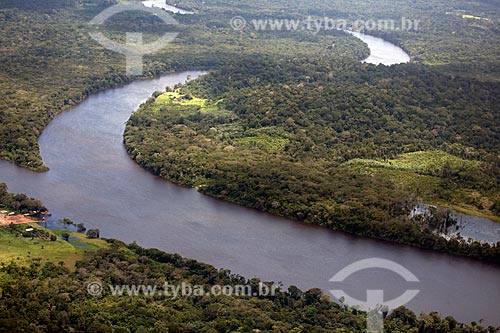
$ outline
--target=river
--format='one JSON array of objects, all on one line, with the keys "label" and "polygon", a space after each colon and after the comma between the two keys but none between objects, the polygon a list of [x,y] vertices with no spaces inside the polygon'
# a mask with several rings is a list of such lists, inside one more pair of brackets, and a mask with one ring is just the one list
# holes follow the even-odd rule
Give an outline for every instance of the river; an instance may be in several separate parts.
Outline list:
[{"label": "river", "polygon": [[147,7],[154,7],[163,9],[169,12],[171,12],[177,14],[193,14],[193,13],[173,6],[166,4],[166,0],[145,0],[147,1],[142,1],[143,5]]},{"label": "river", "polygon": [[[127,155],[122,142],[122,134],[127,120],[132,112],[155,91],[200,76],[202,72],[192,71],[165,75],[156,79],[134,82],[125,86],[93,95],[76,107],[57,116],[44,131],[39,140],[42,156],[51,171],[44,173],[34,173],[0,160],[0,182],[6,182],[12,192],[22,192],[41,199],[53,214],[49,224],[57,226],[57,220],[66,217],[92,228],[99,228],[103,237],[114,238],[183,255],[250,277],[257,276],[264,280],[296,285],[301,288],[343,289],[351,296],[362,300],[368,289],[384,289],[386,299],[395,298],[408,289],[420,289],[420,293],[407,306],[417,312],[435,310],[465,322],[485,320],[485,324],[500,325],[500,267],[465,258],[372,240],[358,238],[323,228],[299,223],[207,197],[194,190],[179,187],[150,174],[132,161]],[[355,273],[344,283],[332,283],[328,280],[341,269],[355,261],[372,257],[384,258],[402,264],[420,279],[419,283],[408,283],[394,273],[377,269]]]},{"label": "river", "polygon": [[379,65],[380,64],[388,66],[397,64],[408,63],[410,60],[410,56],[403,50],[399,47],[380,38],[358,32],[350,31],[345,31],[360,39],[367,44],[370,51],[370,56],[362,61],[371,64]]}]

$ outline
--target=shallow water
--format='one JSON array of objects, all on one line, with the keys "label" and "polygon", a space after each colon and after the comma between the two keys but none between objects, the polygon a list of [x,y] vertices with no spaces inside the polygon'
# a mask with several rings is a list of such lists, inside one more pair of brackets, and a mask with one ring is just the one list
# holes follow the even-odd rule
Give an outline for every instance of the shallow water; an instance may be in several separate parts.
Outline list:
[{"label": "shallow water", "polygon": [[[487,219],[460,213],[450,209],[451,215],[457,222],[457,224],[449,229],[448,235],[456,235],[460,234],[463,238],[468,239],[477,240],[494,244],[500,241],[500,223]],[[418,204],[412,212],[413,215],[426,215],[430,214],[429,206],[424,204]],[[437,209],[446,210],[446,208],[439,207]]]}]

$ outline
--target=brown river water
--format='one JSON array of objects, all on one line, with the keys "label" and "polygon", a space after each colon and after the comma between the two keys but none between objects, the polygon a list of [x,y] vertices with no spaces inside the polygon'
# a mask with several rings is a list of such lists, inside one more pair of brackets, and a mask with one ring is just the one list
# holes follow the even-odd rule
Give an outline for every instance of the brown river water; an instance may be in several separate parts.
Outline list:
[{"label": "brown river water", "polygon": [[[325,290],[342,289],[354,298],[364,299],[367,289],[384,289],[386,299],[395,298],[408,289],[419,289],[420,293],[406,306],[417,312],[435,310],[464,322],[484,320],[485,324],[500,325],[500,267],[465,258],[367,239],[358,238],[323,228],[299,223],[207,197],[194,190],[179,187],[150,174],[134,163],[127,155],[122,142],[122,133],[130,114],[155,91],[198,76],[202,72],[186,72],[166,75],[156,79],[139,81],[94,95],[72,109],[56,117],[45,130],[40,139],[41,153],[51,171],[44,173],[34,173],[0,160],[0,182],[6,182],[12,192],[22,192],[41,199],[53,214],[49,224],[56,227],[58,218],[68,217],[91,228],[99,228],[103,237],[120,239],[126,242],[134,241],[145,247],[153,247],[199,260],[250,277],[257,276],[264,280],[296,285],[303,289],[319,287]],[[329,282],[330,278],[347,265],[359,260],[374,257],[383,258],[405,265],[421,282],[407,282],[395,273],[380,269],[362,270],[341,283]]]}]

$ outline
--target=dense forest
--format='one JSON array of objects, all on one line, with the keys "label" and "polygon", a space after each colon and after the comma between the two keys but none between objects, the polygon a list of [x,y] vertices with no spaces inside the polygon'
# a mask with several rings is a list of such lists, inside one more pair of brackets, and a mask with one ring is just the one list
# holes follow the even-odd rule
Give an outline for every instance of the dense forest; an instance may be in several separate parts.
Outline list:
[{"label": "dense forest", "polygon": [[[294,286],[286,288],[254,278],[248,279],[224,269],[218,269],[206,264],[154,249],[145,249],[134,243],[127,245],[117,240],[103,240],[66,230],[48,229],[30,223],[31,232],[22,225],[12,225],[0,228],[0,332],[12,333],[19,332],[177,332],[181,333],[216,332],[329,332],[366,332],[366,313],[331,302],[328,296],[316,287],[305,292]],[[386,332],[443,333],[495,333],[500,329],[492,327],[484,328],[476,323],[462,324],[450,316],[443,318],[436,312],[417,315],[404,306],[385,314],[384,325]],[[204,290],[213,290],[214,286],[247,286],[254,291],[263,289],[260,284],[279,286],[276,292],[266,294],[182,296],[173,297],[167,286],[202,286]],[[114,294],[109,286],[158,286],[154,293],[122,291],[122,296]],[[24,196],[10,193],[1,185],[0,207],[7,207]],[[88,287],[94,281],[104,287],[99,294],[90,294]]]},{"label": "dense forest", "polygon": [[349,2],[340,0],[282,1],[265,0],[256,2],[251,0],[233,1],[205,0],[180,0],[175,2],[178,6],[201,12],[219,13],[224,10],[234,15],[241,15],[247,18],[303,18],[309,15],[319,18],[327,17],[336,19],[357,20],[380,20],[392,19],[398,23],[403,18],[420,20],[418,31],[401,29],[389,30],[370,30],[370,34],[380,36],[400,46],[411,54],[412,62],[425,64],[453,75],[472,77],[481,80],[498,81],[500,71],[498,41],[500,8],[497,1],[491,0],[474,1],[462,0],[452,2],[439,0],[427,1],[423,0],[401,1],[382,0]]},{"label": "dense forest", "polygon": [[[487,202],[481,209],[493,215],[498,214],[499,200],[500,161],[495,152],[499,150],[498,131],[499,116],[494,107],[499,104],[495,83],[477,82],[472,90],[466,79],[452,79],[417,65],[374,68],[355,63],[314,63],[301,60],[269,62],[262,66],[260,59],[248,60],[243,64],[231,65],[174,90],[155,94],[129,120],[125,134],[125,141],[129,154],[139,163],[154,173],[184,186],[198,187],[201,192],[250,207],[356,234],[486,259],[500,262],[500,244],[493,246],[457,239],[449,242],[433,233],[429,225],[416,223],[407,216],[419,199],[437,199],[458,204],[477,194]],[[478,137],[473,127],[479,127],[490,133]]]},{"label": "dense forest", "polygon": [[[195,187],[206,194],[243,205],[349,233],[468,256],[500,263],[500,243],[492,245],[455,238],[447,240],[436,233],[449,223],[446,214],[436,219],[412,219],[408,212],[420,201],[465,208],[494,219],[500,217],[500,124],[499,3],[493,0],[467,1],[382,0],[376,3],[316,0],[306,1],[266,0],[178,0],[178,6],[195,11],[195,15],[176,15],[178,38],[159,53],[145,57],[144,79],[168,72],[195,69],[211,70],[210,74],[185,85],[154,94],[129,120],[124,138],[130,157],[152,172],[181,185]],[[142,296],[117,298],[107,293],[94,298],[85,291],[88,282],[98,280],[105,284],[153,284],[186,282],[208,286],[259,283],[177,255],[110,240],[98,251],[83,245],[68,261],[35,257],[23,247],[27,244],[42,249],[58,246],[58,258],[68,253],[67,242],[55,231],[37,232],[24,238],[13,227],[0,230],[0,240],[9,246],[22,238],[22,262],[1,260],[0,267],[0,332],[236,332],[365,332],[365,313],[335,305],[318,288],[304,292],[293,286],[272,297],[198,297],[174,299]],[[47,170],[39,154],[38,138],[51,119],[98,91],[138,79],[125,75],[125,58],[100,46],[88,34],[93,29],[87,22],[117,0],[0,0],[0,158],[34,170]],[[370,53],[364,43],[341,31],[254,32],[250,28],[235,32],[228,23],[235,14],[250,18],[303,18],[307,16],[353,19],[405,17],[422,20],[419,31],[370,31],[404,48],[413,59],[410,64],[387,67],[359,63]],[[386,332],[496,332],[494,328],[485,329],[476,324],[464,325],[435,313],[418,315],[401,307],[385,317]],[[126,31],[145,32],[145,40],[155,39],[167,29],[162,22],[142,13],[121,13],[103,27],[109,37],[122,40]],[[38,200],[8,193],[6,185],[0,183],[0,208],[21,213],[46,210]]]},{"label": "dense forest", "polygon": [[[500,220],[500,132],[499,93],[497,49],[491,46],[492,41],[498,40],[497,23],[490,20],[471,21],[456,14],[458,3],[451,8],[440,1],[429,4],[399,2],[395,8],[385,3],[370,14],[376,17],[394,17],[401,15],[423,19],[425,27],[418,31],[395,34],[384,32],[383,37],[399,44],[414,55],[413,63],[388,67],[362,64],[352,58],[322,57],[313,54],[263,52],[232,62],[189,84],[164,93],[158,92],[131,117],[125,133],[125,143],[132,158],[152,172],[179,184],[198,188],[201,192],[250,207],[356,234],[496,261],[500,261],[499,244],[491,246],[458,238],[448,241],[436,234],[435,222],[410,219],[409,214],[417,201],[453,207]],[[337,2],[321,5],[321,1],[312,6],[296,3],[287,12],[287,17],[299,17],[300,13],[340,15],[362,18],[363,7],[346,8]],[[230,14],[270,17],[271,13],[261,13],[262,7],[272,13],[280,10],[280,1],[272,1],[264,5],[247,2],[234,5]],[[184,1],[185,8],[216,13],[227,5],[217,1],[209,2],[203,8],[193,1]],[[475,14],[479,11],[498,13],[499,7],[487,2],[463,5],[466,11]],[[453,38],[442,39],[438,45],[433,41],[444,16],[448,31],[458,31]],[[469,37],[477,43],[485,42],[484,52],[472,52],[466,44]],[[416,40],[433,46],[416,52]],[[439,58],[448,53],[447,63]],[[267,31],[266,36],[281,35]]]},{"label": "dense forest", "polygon": [[[117,240],[107,240],[108,244],[96,252],[90,251],[72,267],[35,257],[23,265],[13,261],[0,263],[0,332],[163,332],[195,333],[206,332],[317,332],[366,332],[366,314],[354,309],[343,308],[332,302],[318,289],[302,291],[293,285],[286,290],[279,289],[273,296],[205,296],[173,298],[162,294],[160,289],[155,295],[115,296],[105,287],[99,296],[91,296],[87,291],[87,286],[90,282],[99,281],[104,285],[163,285],[166,281],[171,285],[186,283],[190,285],[203,286],[208,290],[214,285],[227,286],[246,285],[255,287],[261,282],[255,278],[249,280],[225,270],[218,270],[211,266],[173,254],[169,254],[153,249],[144,249],[135,244],[126,245]],[[436,332],[473,333],[499,332],[494,327],[483,328],[476,323],[461,324],[451,317],[442,318],[438,313],[416,315],[405,307],[400,307],[388,314],[384,321],[385,332],[412,332],[417,333]],[[55,244],[64,240],[51,241],[35,238],[38,242]]]},{"label": "dense forest", "polygon": [[[331,31],[314,34],[310,32],[276,32],[234,31],[228,22],[235,15],[242,15],[248,19],[259,18],[303,18],[308,16],[350,19],[399,19],[403,17],[422,20],[419,31],[371,31],[401,46],[409,52],[414,63],[426,64],[438,71],[482,81],[498,81],[499,66],[498,61],[498,4],[493,1],[456,1],[451,4],[447,1],[379,1],[376,6],[362,2],[354,4],[341,1],[329,1],[319,0],[303,2],[277,1],[256,1],[181,0],[176,3],[181,7],[194,10],[196,15],[175,15],[179,25],[174,28],[180,34],[173,44],[157,54],[145,57],[144,77],[151,77],[166,72],[190,69],[218,69],[230,63],[242,63],[246,57],[263,56],[283,58],[329,59],[361,59],[369,53],[366,46],[358,40],[338,31]],[[0,96],[2,102],[0,106],[0,158],[34,170],[47,170],[40,157],[37,140],[44,128],[54,116],[86,98],[89,94],[128,82],[133,78],[125,76],[125,62],[122,56],[105,49],[89,37],[92,28],[88,23],[95,15],[116,2],[112,0],[52,0],[48,1],[28,0],[22,1],[2,0],[0,4]],[[168,28],[161,22],[144,13],[132,12],[118,15],[106,24],[106,32],[111,38],[122,39],[125,31],[146,32],[145,40],[153,39]]]},{"label": "dense forest", "polygon": [[[129,82],[133,78],[125,75],[125,60],[123,56],[105,49],[92,39],[89,34],[93,28],[88,22],[115,1],[85,0],[50,1],[46,5],[37,0],[21,1],[0,1],[0,97],[2,101],[0,108],[0,158],[34,170],[42,171],[47,169],[39,155],[38,138],[45,127],[54,116],[82,101],[92,93]],[[195,69],[221,68],[225,63],[242,61],[241,57],[257,54],[296,53],[327,58],[331,56],[360,59],[369,54],[362,42],[342,34],[336,38],[332,36],[312,36],[300,33],[289,36],[235,34],[228,24],[230,15],[222,13],[216,16],[206,13],[196,17],[175,17],[179,22],[178,26],[171,28],[149,14],[137,12],[127,12],[114,16],[104,27],[109,37],[118,40],[123,39],[125,32],[144,32],[146,41],[156,38],[168,29],[173,29],[180,33],[175,42],[158,53],[145,57],[143,77],[152,77],[167,72]],[[333,52],[330,47],[335,40],[336,48]]]}]

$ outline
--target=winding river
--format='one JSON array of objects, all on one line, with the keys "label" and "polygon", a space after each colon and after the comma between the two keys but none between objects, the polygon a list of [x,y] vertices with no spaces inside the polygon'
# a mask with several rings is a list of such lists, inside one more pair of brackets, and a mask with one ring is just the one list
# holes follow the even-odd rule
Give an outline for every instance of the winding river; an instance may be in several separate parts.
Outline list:
[{"label": "winding river", "polygon": [[[366,298],[366,289],[383,289],[386,299],[393,299],[408,289],[420,289],[420,293],[407,306],[417,312],[435,310],[466,322],[484,319],[486,324],[500,325],[500,267],[464,258],[366,239],[357,238],[323,228],[302,224],[207,197],[192,189],[181,188],[152,175],[134,163],[127,155],[122,142],[122,134],[127,120],[132,112],[155,91],[200,76],[202,72],[192,71],[165,75],[157,79],[139,81],[94,95],[71,110],[56,117],[44,131],[39,141],[42,155],[50,171],[42,174],[34,173],[0,160],[0,182],[6,182],[12,192],[22,192],[41,199],[53,214],[48,224],[57,225],[56,220],[67,217],[84,224],[89,228],[99,228],[103,237],[114,238],[183,255],[250,277],[257,276],[267,281],[280,281],[287,285],[293,284],[302,288],[343,289],[351,296],[360,299]],[[394,273],[377,269],[355,273],[347,281],[334,284],[328,280],[344,267],[358,260],[372,257],[385,258],[404,265],[420,279],[419,283],[408,283]]]},{"label": "winding river", "polygon": [[388,66],[397,64],[408,63],[410,60],[410,56],[403,50],[399,47],[380,38],[358,32],[350,31],[345,31],[360,39],[367,44],[370,51],[370,56],[362,62],[378,65],[380,64]]}]

